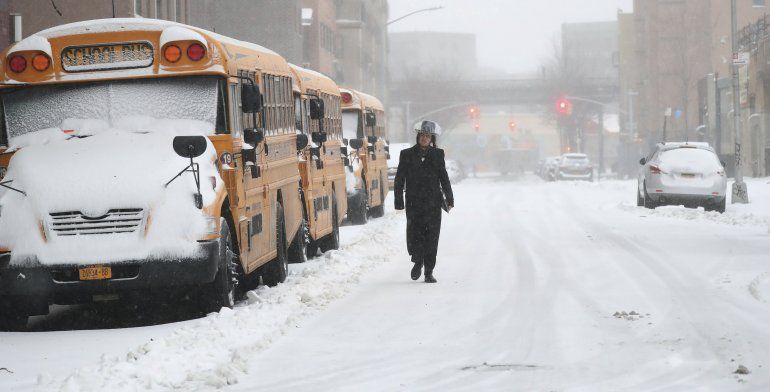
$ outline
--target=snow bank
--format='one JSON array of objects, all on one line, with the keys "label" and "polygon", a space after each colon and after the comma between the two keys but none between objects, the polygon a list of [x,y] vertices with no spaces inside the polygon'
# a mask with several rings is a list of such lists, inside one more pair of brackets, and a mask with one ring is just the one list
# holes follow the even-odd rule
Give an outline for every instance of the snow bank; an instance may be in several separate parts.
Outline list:
[{"label": "snow bank", "polygon": [[254,354],[270,345],[300,320],[318,312],[333,301],[346,295],[357,283],[362,274],[388,261],[397,250],[385,244],[399,243],[392,237],[403,235],[396,229],[404,218],[397,214],[388,214],[385,218],[365,227],[359,240],[337,251],[329,252],[300,266],[293,266],[287,282],[274,288],[263,287],[248,293],[248,300],[238,305],[232,310],[226,308],[164,337],[150,341],[121,356],[102,357],[100,364],[77,370],[63,380],[42,379],[39,388],[72,391],[125,391],[208,390],[234,384],[244,375]]},{"label": "snow bank", "polygon": [[[203,135],[212,131],[214,125],[192,120],[154,120],[148,117],[126,117],[116,123],[126,128],[99,128],[107,124],[95,119],[68,119],[62,124],[80,127],[74,134],[94,135],[86,138],[74,138],[60,130],[52,129],[30,133],[12,139],[12,148],[21,148],[12,158],[5,180],[13,180],[13,186],[26,192],[27,196],[3,188],[0,192],[0,245],[13,250],[13,262],[19,262],[34,256],[43,264],[105,262],[142,259],[153,256],[192,256],[198,251],[197,240],[205,234],[207,220],[193,202],[195,187],[191,174],[184,175],[164,189],[164,185],[190,162],[176,155],[172,148],[173,138],[178,135]],[[144,236],[144,229],[134,233],[61,237],[49,230],[52,219],[50,213],[78,211],[90,217],[102,216],[111,209],[143,209],[144,219],[152,219]],[[195,161],[200,164],[204,205],[213,202],[216,193],[204,179],[215,176],[219,188],[223,184],[215,167],[216,153],[212,144],[207,140],[207,152]],[[46,233],[47,241],[41,236],[41,230]]]}]

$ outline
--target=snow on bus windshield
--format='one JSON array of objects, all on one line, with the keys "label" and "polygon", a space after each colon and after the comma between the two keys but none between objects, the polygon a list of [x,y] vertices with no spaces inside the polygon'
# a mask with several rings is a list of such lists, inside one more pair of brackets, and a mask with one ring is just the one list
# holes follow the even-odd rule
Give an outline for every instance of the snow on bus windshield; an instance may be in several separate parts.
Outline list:
[{"label": "snow on bus windshield", "polygon": [[[76,84],[30,87],[2,96],[8,134],[11,139],[44,129],[55,128],[63,128],[64,120],[79,119],[88,119],[97,120],[109,126],[125,125],[127,119],[139,116],[160,119],[183,119],[200,121],[216,125],[217,111],[217,77],[189,77],[187,78],[173,78],[107,81],[84,85]],[[146,129],[127,129],[131,131],[146,131]]]}]

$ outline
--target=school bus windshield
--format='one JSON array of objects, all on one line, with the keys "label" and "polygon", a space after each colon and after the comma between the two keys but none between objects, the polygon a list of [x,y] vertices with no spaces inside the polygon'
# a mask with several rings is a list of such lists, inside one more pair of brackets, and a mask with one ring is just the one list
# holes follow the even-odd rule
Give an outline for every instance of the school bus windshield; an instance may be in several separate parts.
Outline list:
[{"label": "school bus windshield", "polygon": [[344,111],[342,114],[342,121],[343,137],[347,139],[354,139],[362,137],[361,133],[359,131],[359,111]]},{"label": "school bus windshield", "polygon": [[47,128],[73,129],[69,127],[100,128],[115,128],[132,131],[149,131],[155,120],[189,120],[210,124],[210,132],[223,127],[224,99],[222,92],[223,79],[211,76],[100,81],[95,83],[33,86],[0,95],[7,132],[10,139]]}]

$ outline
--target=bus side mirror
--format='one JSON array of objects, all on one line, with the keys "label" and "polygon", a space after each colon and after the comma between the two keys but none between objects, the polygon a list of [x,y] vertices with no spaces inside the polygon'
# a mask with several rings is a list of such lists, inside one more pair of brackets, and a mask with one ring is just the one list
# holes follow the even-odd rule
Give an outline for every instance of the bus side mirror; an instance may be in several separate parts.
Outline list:
[{"label": "bus side mirror", "polygon": [[343,162],[344,166],[349,167],[351,166],[351,162],[349,158],[348,157],[344,157],[346,158],[343,158]]},{"label": "bus side mirror", "polygon": [[318,144],[322,144],[326,142],[327,140],[327,133],[325,132],[313,132],[312,135],[312,139],[314,143]]},{"label": "bus side mirror", "polygon": [[371,126],[376,126],[376,117],[375,113],[371,112],[367,112],[365,116],[365,120],[366,126],[373,127]]},{"label": "bus side mirror", "polygon": [[303,150],[309,143],[309,141],[307,135],[303,134],[298,134],[297,137],[296,141],[296,145],[297,151]]},{"label": "bus side mirror", "polygon": [[203,154],[207,150],[206,138],[203,136],[178,136],[173,139],[173,150],[180,156],[186,158],[196,158]]},{"label": "bus side mirror", "polygon": [[347,156],[348,154],[348,150],[347,146],[342,146],[341,145],[340,150],[342,156]]},{"label": "bus side mirror", "polygon": [[244,142],[254,148],[261,143],[264,139],[264,132],[260,129],[252,128],[248,128],[243,131]]},{"label": "bus side mirror", "polygon": [[310,107],[310,118],[314,120],[319,120],[324,118],[325,114],[325,108],[324,101],[319,98],[314,98],[309,101]]},{"label": "bus side mirror", "polygon": [[242,111],[245,113],[254,113],[258,112],[262,109],[263,103],[262,96],[259,90],[256,85],[250,84],[243,84],[241,87],[241,97]]},{"label": "bus side mirror", "polygon": [[373,145],[377,143],[377,139],[378,140],[376,136],[368,136],[367,139],[369,143]]},{"label": "bus side mirror", "polygon": [[641,166],[642,165],[645,165],[646,163],[646,158],[641,158],[639,162]]},{"label": "bus side mirror", "polygon": [[352,148],[357,150],[363,147],[363,141],[359,139],[353,139],[349,140],[349,146]]}]

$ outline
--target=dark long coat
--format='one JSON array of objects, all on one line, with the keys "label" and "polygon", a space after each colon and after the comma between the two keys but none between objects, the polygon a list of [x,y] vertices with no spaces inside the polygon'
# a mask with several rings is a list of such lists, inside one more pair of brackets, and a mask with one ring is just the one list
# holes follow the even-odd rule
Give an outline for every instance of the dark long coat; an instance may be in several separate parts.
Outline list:
[{"label": "dark long coat", "polygon": [[[394,185],[396,209],[406,209],[407,221],[407,247],[410,255],[425,258],[426,264],[435,260],[440,232],[441,216],[441,211],[444,195],[448,205],[454,205],[453,193],[445,166],[444,151],[438,148],[429,147],[424,159],[420,155],[420,148],[418,144],[410,148],[401,151],[399,163]],[[406,194],[406,203],[404,203],[404,190]]]}]

